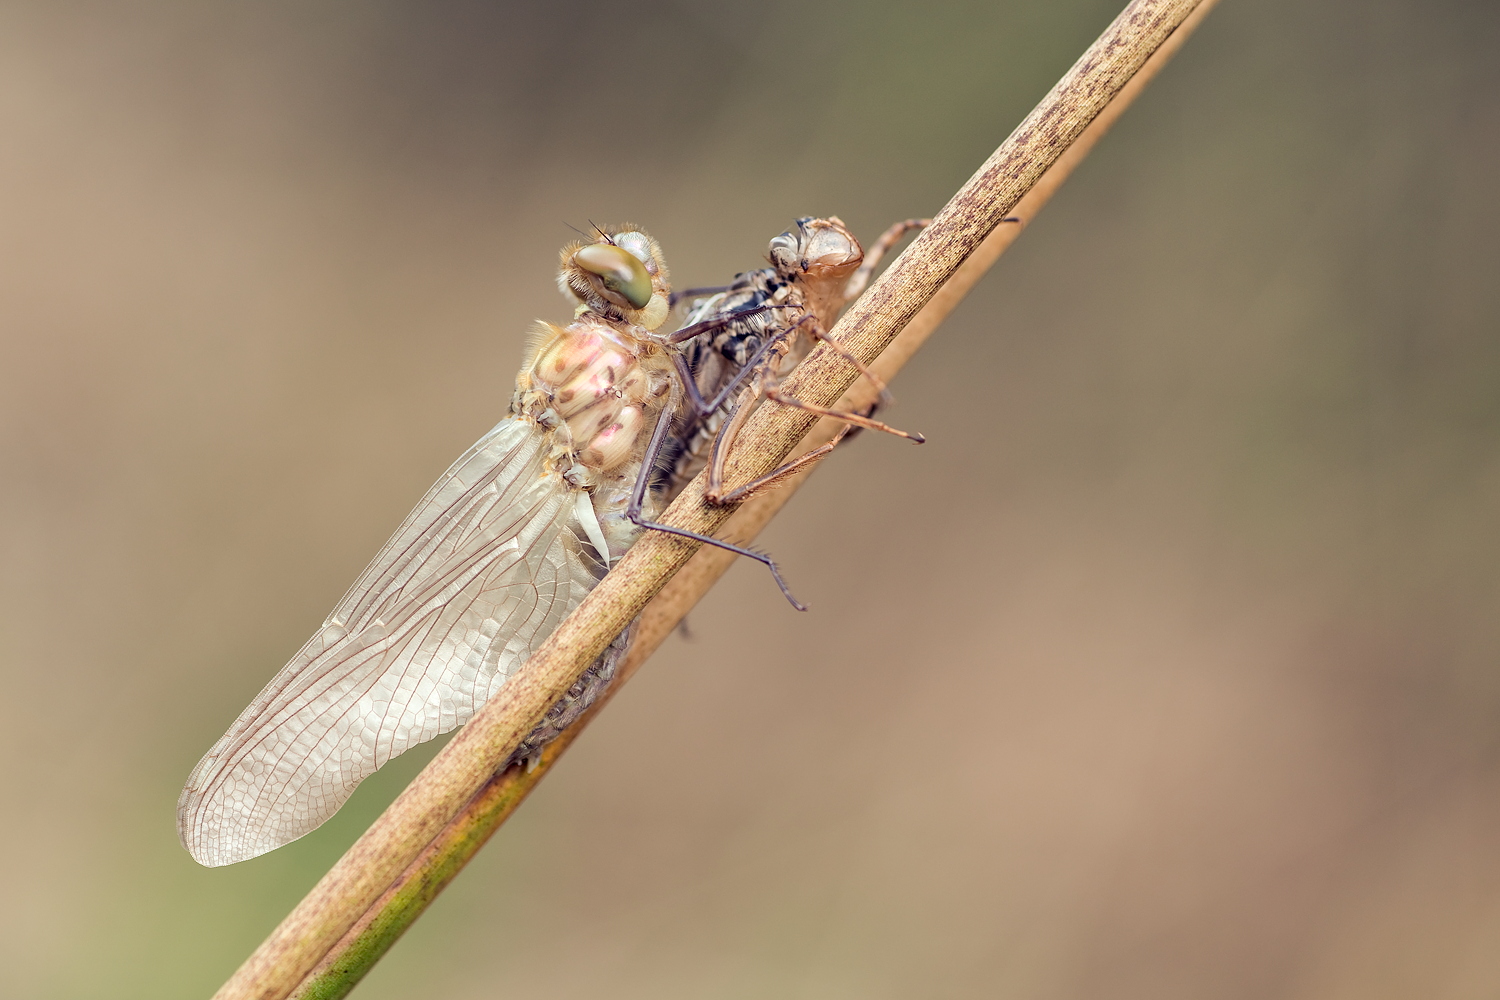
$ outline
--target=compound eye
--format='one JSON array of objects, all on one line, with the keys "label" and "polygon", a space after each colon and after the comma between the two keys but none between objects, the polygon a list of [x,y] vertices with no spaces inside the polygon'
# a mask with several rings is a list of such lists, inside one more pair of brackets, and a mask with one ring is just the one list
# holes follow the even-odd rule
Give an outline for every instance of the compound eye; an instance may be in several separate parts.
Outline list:
[{"label": "compound eye", "polygon": [[612,238],[614,244],[626,250],[644,263],[649,273],[654,274],[658,271],[652,248],[652,241],[643,233],[631,231],[614,234]]},{"label": "compound eye", "polygon": [[600,277],[606,289],[620,295],[636,309],[642,309],[650,302],[653,292],[651,277],[642,261],[630,252],[618,246],[600,243],[581,247],[574,255],[573,260],[580,267]]}]

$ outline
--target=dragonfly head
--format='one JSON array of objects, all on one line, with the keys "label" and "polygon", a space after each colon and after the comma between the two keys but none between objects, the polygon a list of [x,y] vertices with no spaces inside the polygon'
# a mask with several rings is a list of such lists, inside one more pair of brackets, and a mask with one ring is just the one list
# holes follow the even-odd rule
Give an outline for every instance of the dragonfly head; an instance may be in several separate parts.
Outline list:
[{"label": "dragonfly head", "polygon": [[559,284],[564,294],[576,299],[590,310],[652,329],[658,327],[669,313],[670,285],[668,271],[657,242],[634,226],[596,228],[597,236],[589,241],[574,242],[562,249]]},{"label": "dragonfly head", "polygon": [[820,218],[806,217],[797,220],[795,227],[772,240],[768,257],[771,264],[783,278],[841,281],[853,273],[864,260],[864,252],[858,241],[837,217]]}]

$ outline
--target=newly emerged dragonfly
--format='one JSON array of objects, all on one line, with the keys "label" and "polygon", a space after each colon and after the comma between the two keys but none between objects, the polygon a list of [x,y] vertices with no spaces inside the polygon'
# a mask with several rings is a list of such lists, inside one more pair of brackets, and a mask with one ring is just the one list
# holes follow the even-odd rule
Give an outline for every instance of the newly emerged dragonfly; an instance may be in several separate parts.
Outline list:
[{"label": "newly emerged dragonfly", "polygon": [[[461,726],[503,685],[577,604],[645,526],[686,534],[654,523],[664,490],[650,489],[651,471],[685,396],[675,344],[706,331],[655,334],[670,312],[668,272],[656,242],[629,226],[564,248],[559,283],[579,304],[569,326],[539,325],[508,416],[458,459],[427,493],[315,634],[258,696],[194,769],[178,803],[180,839],[198,862],[214,867],[252,858],[307,834],[334,814],[364,777],[404,750]],[[562,729],[605,686],[628,637],[620,638],[518,751],[523,757]],[[692,536],[762,561],[776,573],[770,558],[714,539]]]}]

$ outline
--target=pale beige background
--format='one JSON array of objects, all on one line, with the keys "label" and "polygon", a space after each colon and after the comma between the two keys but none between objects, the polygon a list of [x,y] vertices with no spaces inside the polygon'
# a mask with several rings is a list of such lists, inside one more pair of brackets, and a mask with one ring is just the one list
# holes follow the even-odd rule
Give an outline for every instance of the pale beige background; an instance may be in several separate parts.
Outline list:
[{"label": "pale beige background", "polygon": [[[1253,998],[1483,998],[1500,992],[1500,559],[1500,60],[1500,10],[1487,1],[1228,0],[897,385],[893,420],[930,436],[922,449],[868,436],[830,462],[766,536],[811,614],[792,614],[756,567],[738,567],[575,749],[524,810],[361,988],[360,997]],[[0,2],[0,655],[7,723],[0,731],[0,996],[23,998],[192,998],[210,993],[416,768],[416,754],[370,783],[336,821],[288,850],[227,870],[198,869],[175,842],[173,803],[190,766],[313,628],[435,475],[504,412],[528,323],[567,314],[551,275],[568,223],[632,219],[659,236],[684,286],[747,269],[795,215],[839,213],[860,235],[938,207],[1113,15],[1113,1],[884,4],[84,3]]]}]

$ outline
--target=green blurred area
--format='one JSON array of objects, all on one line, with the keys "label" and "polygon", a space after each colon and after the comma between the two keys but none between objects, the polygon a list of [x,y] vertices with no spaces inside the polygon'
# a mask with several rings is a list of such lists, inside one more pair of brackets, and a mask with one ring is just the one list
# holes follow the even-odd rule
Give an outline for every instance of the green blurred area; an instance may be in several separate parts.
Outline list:
[{"label": "green blurred area", "polygon": [[[471,867],[360,988],[359,997],[1470,998],[1500,991],[1500,613],[1500,7],[1488,2],[1227,0],[896,384],[892,422],[927,434],[922,449],[868,435],[829,461],[764,538],[812,613],[792,614],[757,566],[733,571]],[[174,801],[192,764],[315,627],[432,479],[505,411],[529,322],[568,314],[551,275],[570,224],[633,220],[661,239],[681,288],[751,268],[796,215],[837,214],[868,240],[894,219],[934,212],[1111,19],[1114,2],[860,4],[26,3],[0,4],[0,654],[10,723],[1,729],[0,995],[22,999],[209,995],[431,754],[410,753],[366,784],[334,822],[285,850],[226,870],[199,869],[175,842]]]}]

